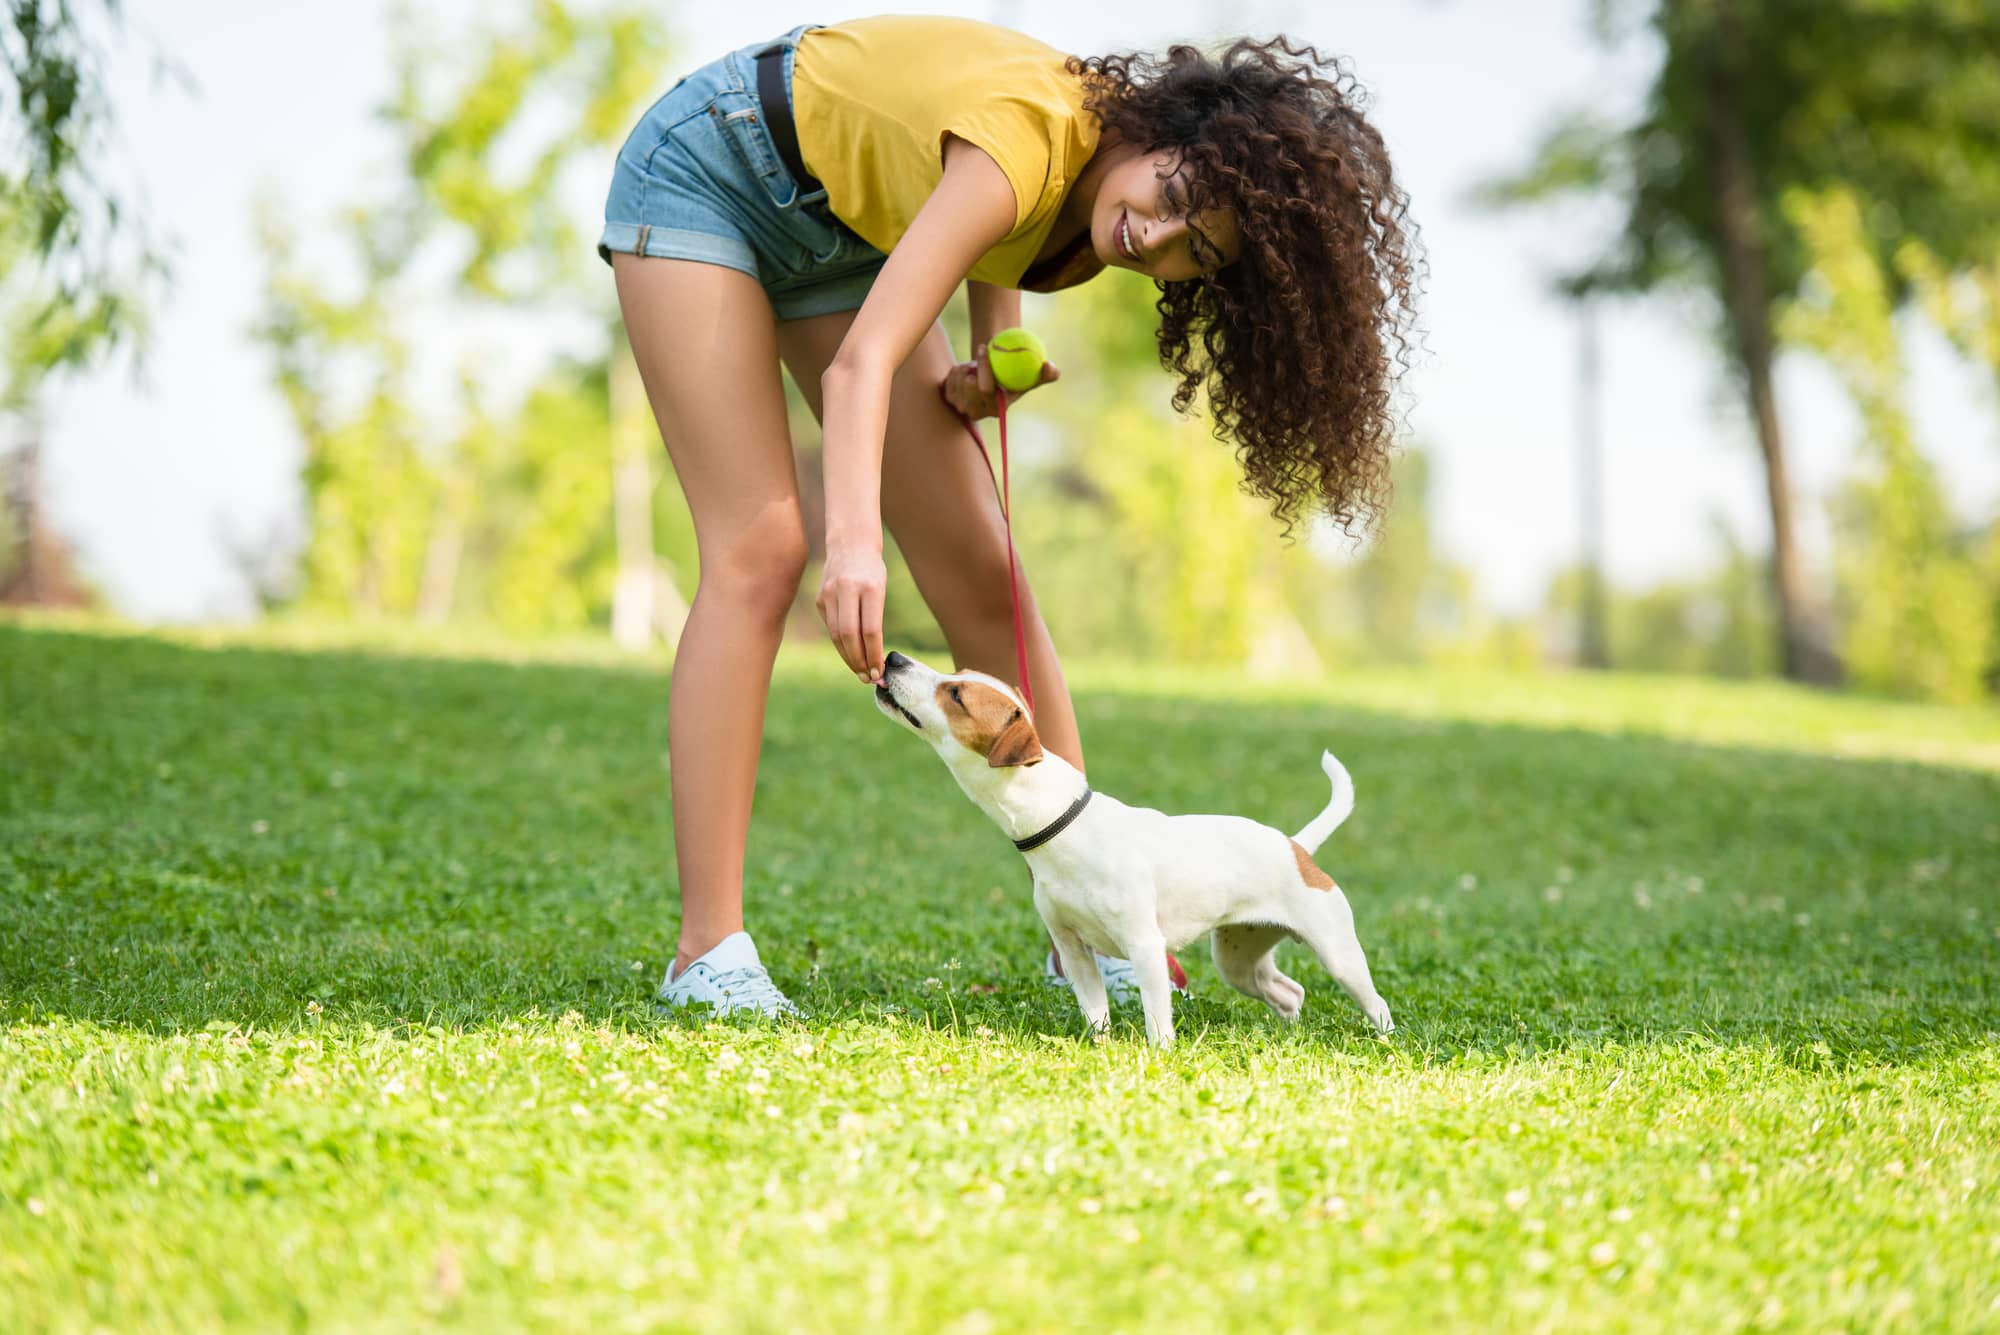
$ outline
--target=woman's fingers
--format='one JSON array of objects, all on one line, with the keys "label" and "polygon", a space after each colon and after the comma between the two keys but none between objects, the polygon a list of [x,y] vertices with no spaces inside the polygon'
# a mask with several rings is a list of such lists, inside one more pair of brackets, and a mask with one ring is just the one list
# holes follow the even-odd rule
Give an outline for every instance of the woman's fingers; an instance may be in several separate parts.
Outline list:
[{"label": "woman's fingers", "polygon": [[864,587],[861,591],[859,603],[859,639],[864,672],[871,683],[880,682],[884,670],[883,621],[886,587]]},{"label": "woman's fingers", "polygon": [[862,681],[878,680],[883,664],[881,623],[886,590],[886,569],[879,554],[830,553],[816,604],[833,644],[850,670]]}]

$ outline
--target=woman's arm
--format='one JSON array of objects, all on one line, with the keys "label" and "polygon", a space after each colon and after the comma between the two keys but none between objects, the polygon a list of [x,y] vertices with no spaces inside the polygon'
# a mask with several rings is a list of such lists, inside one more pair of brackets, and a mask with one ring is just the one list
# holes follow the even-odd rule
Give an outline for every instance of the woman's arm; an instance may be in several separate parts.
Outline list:
[{"label": "woman's arm", "polygon": [[881,552],[880,471],[892,376],[935,323],[952,293],[978,260],[1014,228],[1017,203],[1007,176],[986,152],[963,140],[949,136],[943,146],[943,176],[887,259],[822,380],[827,559],[816,605],[843,660],[864,681],[880,681],[884,655],[881,628],[886,573]]},{"label": "woman's arm", "polygon": [[970,280],[967,284],[969,320],[973,359],[978,361],[981,348],[999,331],[1017,326],[1021,321],[1021,295],[1018,289],[1000,287]]}]

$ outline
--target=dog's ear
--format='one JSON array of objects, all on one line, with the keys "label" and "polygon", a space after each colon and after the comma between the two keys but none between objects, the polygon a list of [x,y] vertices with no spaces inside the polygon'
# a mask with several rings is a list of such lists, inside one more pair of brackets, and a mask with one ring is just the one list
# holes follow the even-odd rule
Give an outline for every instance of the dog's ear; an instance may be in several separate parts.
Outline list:
[{"label": "dog's ear", "polygon": [[988,752],[989,767],[998,768],[1037,764],[1043,759],[1044,751],[1032,725],[1024,711],[1017,708],[1005,727],[996,736]]}]

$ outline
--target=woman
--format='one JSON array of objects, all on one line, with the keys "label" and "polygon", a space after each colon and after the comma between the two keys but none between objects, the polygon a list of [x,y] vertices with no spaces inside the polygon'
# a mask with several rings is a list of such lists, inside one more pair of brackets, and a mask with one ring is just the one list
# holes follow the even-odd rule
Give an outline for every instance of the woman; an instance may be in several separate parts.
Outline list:
[{"label": "woman", "polygon": [[[1390,388],[1404,351],[1419,262],[1382,141],[1357,110],[1353,82],[1307,47],[1239,41],[1217,59],[1182,45],[1164,55],[1075,59],[1011,30],[957,18],[886,17],[798,28],[691,73],[647,112],[618,155],[599,252],[611,263],[630,344],[698,531],[700,582],[674,663],[669,717],[673,807],[683,908],[678,949],[659,994],[665,1003],[776,1015],[794,1010],[763,969],[741,919],[744,853],[772,663],[807,554],[778,365],[783,361],[823,425],[826,557],[816,605],[842,658],[864,683],[881,675],[885,520],[960,665],[1011,678],[1014,663],[1005,535],[986,468],[959,421],[996,410],[985,339],[1019,321],[1019,290],[1057,291],[1113,266],[1148,274],[1160,285],[1158,343],[1184,411],[1200,390],[1220,432],[1234,438],[1250,489],[1287,522],[1320,509],[1348,527],[1366,524],[1385,500],[1391,432]],[[1043,745],[1082,768],[1081,742],[1052,641],[1024,584],[1021,610]],[[967,283],[975,360],[956,364],[938,316],[961,282]],[[1130,970],[1109,962],[1107,984],[1127,982]]]}]

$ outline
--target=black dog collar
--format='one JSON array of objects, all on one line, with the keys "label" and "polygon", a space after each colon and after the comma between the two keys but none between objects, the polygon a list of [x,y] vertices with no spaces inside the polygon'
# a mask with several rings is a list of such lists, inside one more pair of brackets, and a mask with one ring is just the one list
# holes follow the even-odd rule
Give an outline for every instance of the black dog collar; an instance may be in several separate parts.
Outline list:
[{"label": "black dog collar", "polygon": [[1087,785],[1082,793],[1057,819],[1040,831],[1024,839],[1013,840],[1018,850],[1025,852],[1034,849],[1049,841],[1071,824],[1087,805],[1093,792]]}]

